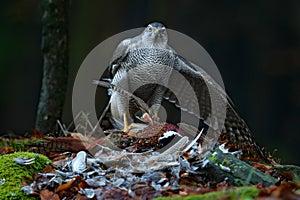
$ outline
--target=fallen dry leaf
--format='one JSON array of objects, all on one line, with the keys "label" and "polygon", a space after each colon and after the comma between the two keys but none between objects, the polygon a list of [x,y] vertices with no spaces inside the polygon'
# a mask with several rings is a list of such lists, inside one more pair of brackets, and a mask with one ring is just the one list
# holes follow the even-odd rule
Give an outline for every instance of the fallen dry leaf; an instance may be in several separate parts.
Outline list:
[{"label": "fallen dry leaf", "polygon": [[40,193],[41,200],[60,200],[59,196],[53,192],[48,190],[42,190]]}]

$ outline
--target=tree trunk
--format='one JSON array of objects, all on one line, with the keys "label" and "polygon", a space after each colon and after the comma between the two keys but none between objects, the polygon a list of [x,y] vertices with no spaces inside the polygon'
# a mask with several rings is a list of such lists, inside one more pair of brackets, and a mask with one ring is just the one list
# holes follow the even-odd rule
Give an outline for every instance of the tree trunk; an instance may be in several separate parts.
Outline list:
[{"label": "tree trunk", "polygon": [[68,63],[68,4],[68,0],[42,0],[41,3],[43,12],[42,19],[42,42],[41,46],[43,54],[43,75],[42,84],[38,108],[36,120],[36,129],[45,132],[49,132],[55,130],[56,121],[61,119],[64,103],[67,87]]}]

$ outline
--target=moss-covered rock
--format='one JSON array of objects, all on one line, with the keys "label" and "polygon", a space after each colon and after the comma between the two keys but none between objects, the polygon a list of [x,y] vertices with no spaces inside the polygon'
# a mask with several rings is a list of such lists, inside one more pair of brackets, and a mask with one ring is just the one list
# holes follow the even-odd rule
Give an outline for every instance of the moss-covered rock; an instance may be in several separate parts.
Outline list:
[{"label": "moss-covered rock", "polygon": [[[42,171],[45,166],[47,162],[51,162],[47,157],[42,155],[33,153],[25,152],[17,152],[12,154],[8,154],[0,156],[0,182],[2,182],[0,185],[0,199],[15,199],[17,200],[37,199],[26,195],[21,189],[25,177],[33,178],[34,173]],[[35,158],[35,162],[32,164],[23,166],[15,162],[13,158]]]}]

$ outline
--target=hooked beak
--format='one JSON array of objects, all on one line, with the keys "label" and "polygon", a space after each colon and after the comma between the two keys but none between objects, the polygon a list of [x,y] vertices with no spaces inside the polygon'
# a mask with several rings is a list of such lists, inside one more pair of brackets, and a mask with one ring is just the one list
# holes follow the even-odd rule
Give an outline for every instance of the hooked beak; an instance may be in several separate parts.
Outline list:
[{"label": "hooked beak", "polygon": [[158,35],[159,35],[166,30],[165,29],[164,27],[162,28],[156,28],[155,30],[155,34]]}]

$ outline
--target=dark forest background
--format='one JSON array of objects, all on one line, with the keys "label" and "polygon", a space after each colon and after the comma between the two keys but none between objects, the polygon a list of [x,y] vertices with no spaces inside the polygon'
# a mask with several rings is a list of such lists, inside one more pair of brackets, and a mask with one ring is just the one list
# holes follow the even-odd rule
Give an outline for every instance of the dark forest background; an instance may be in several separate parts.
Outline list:
[{"label": "dark forest background", "polygon": [[[69,13],[70,57],[69,87],[64,111],[63,122],[67,124],[72,121],[71,106],[71,95],[73,83],[78,69],[84,59],[93,48],[107,38],[122,31],[143,26],[152,21],[161,21],[169,28],[179,31],[193,38],[207,50],[219,68],[227,91],[233,100],[239,112],[254,133],[258,143],[270,150],[278,149],[277,155],[286,163],[300,164],[300,155],[299,151],[300,139],[300,16],[300,1],[296,0],[283,1],[279,0],[249,1],[163,1],[159,0],[145,1],[140,0],[122,1],[87,1],[71,0]],[[0,4],[0,87],[1,94],[0,103],[0,134],[16,133],[21,134],[31,130],[34,126],[42,75],[41,30],[41,9],[39,0],[2,0]]]}]

